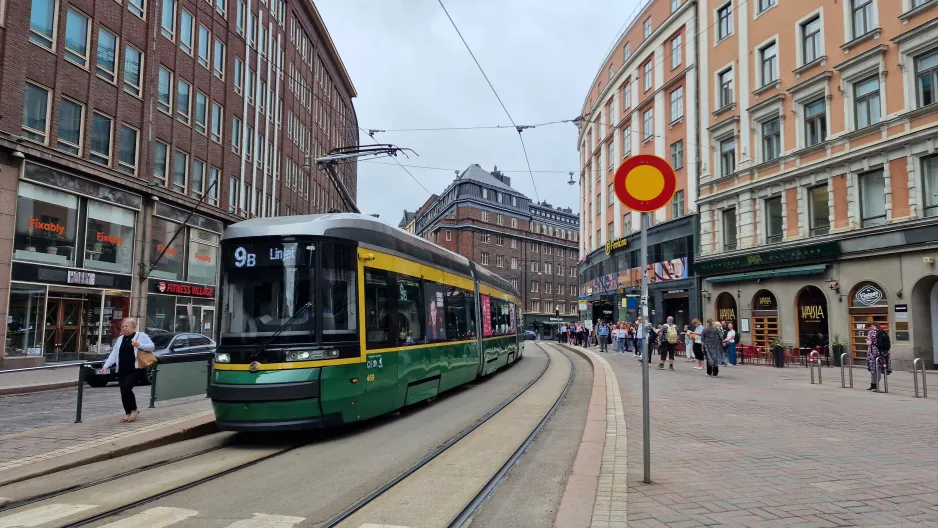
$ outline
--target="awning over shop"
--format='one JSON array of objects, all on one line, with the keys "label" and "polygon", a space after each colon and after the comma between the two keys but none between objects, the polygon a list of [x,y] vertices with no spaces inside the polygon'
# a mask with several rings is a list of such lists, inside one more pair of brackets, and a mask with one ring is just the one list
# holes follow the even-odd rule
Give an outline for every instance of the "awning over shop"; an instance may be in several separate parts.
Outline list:
[{"label": "awning over shop", "polygon": [[804,266],[779,269],[758,271],[710,277],[705,280],[711,284],[718,283],[741,282],[751,280],[782,277],[814,275],[824,273],[828,264],[820,264],[816,265]]}]

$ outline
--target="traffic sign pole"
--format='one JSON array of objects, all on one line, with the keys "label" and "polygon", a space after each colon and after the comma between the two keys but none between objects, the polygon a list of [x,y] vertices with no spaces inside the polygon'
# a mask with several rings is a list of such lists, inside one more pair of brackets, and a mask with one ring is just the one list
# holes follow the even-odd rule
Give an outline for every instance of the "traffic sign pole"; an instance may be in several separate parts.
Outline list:
[{"label": "traffic sign pole", "polygon": [[[650,408],[649,385],[649,371],[651,348],[647,331],[643,328],[644,346],[642,365],[643,415],[643,456],[644,474],[643,483],[651,484],[650,432]],[[643,316],[643,325],[648,323],[648,281],[646,265],[647,261],[647,239],[648,213],[642,212],[641,217],[641,264],[642,280],[641,284],[642,298],[641,312]]]}]

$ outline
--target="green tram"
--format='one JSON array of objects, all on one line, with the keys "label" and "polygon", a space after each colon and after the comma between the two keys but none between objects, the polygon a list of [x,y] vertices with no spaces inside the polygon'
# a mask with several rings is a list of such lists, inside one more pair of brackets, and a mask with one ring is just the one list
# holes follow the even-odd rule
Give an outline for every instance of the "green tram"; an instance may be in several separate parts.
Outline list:
[{"label": "green tram", "polygon": [[239,431],[288,430],[328,427],[370,418],[419,402],[493,372],[523,357],[519,296],[510,283],[464,257],[362,214],[330,214],[252,219],[228,226],[222,241],[222,315],[209,392],[219,429]]}]

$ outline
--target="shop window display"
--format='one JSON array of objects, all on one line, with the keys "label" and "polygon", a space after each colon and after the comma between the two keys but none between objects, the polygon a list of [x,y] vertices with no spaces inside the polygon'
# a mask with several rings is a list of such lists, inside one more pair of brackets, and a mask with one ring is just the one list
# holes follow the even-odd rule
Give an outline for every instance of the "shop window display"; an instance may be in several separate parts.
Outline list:
[{"label": "shop window display", "polygon": [[133,241],[135,214],[131,211],[118,207],[91,200],[87,205],[87,228],[85,244],[85,258],[84,267],[88,268],[120,273],[131,273],[133,256]]},{"label": "shop window display", "polygon": [[75,266],[75,246],[77,226],[78,197],[55,190],[21,181],[18,195],[14,247],[14,259],[63,266]]},{"label": "shop window display", "polygon": [[42,337],[46,291],[46,287],[29,284],[12,283],[10,287],[10,300],[7,317],[7,330],[5,348],[5,356],[42,356]]},{"label": "shop window display", "polygon": [[[181,225],[164,220],[155,216],[152,221],[152,234],[150,238],[151,264],[157,262],[150,273],[150,277],[174,280],[180,280],[183,274],[184,250],[184,240],[183,233],[172,239]],[[162,258],[158,258],[162,252]]]},{"label": "shop window display", "polygon": [[218,266],[218,235],[196,229],[191,229],[189,246],[187,280],[203,284],[214,284]]}]

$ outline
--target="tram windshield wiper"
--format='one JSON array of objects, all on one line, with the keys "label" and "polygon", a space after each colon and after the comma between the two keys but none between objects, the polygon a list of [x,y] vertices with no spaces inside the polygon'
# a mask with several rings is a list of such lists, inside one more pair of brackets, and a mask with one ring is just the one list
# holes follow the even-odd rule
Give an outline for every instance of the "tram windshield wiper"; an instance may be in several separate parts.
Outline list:
[{"label": "tram windshield wiper", "polygon": [[290,325],[296,318],[307,310],[313,305],[312,300],[306,303],[299,309],[285,322],[277,329],[271,337],[253,352],[250,355],[251,359],[254,359],[267,349],[270,344],[278,337],[280,333]]}]

